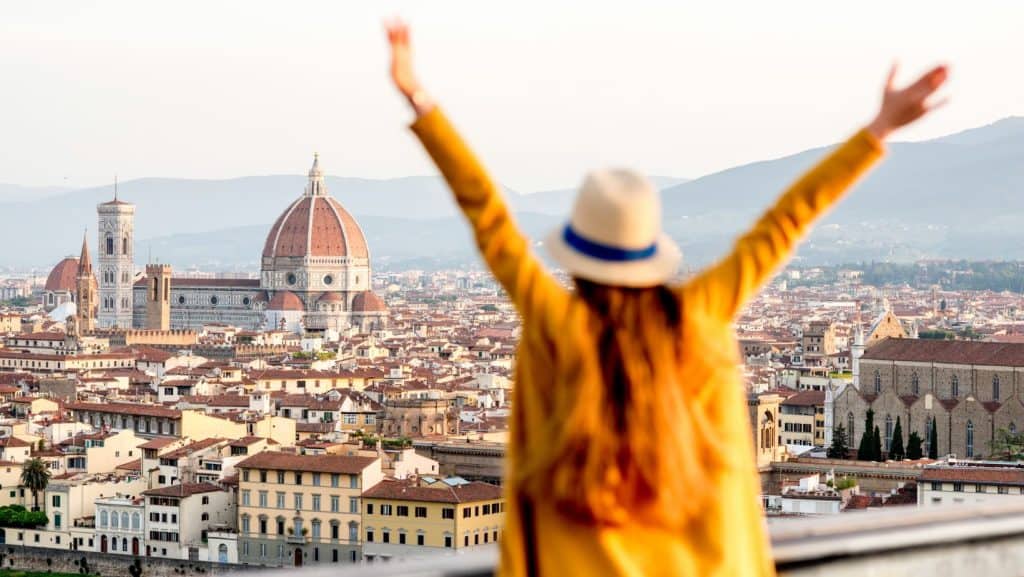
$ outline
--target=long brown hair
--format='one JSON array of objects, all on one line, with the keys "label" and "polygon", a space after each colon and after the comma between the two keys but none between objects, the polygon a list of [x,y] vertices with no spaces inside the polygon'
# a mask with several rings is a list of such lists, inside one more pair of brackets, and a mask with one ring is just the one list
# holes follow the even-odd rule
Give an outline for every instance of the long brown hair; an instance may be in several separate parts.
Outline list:
[{"label": "long brown hair", "polygon": [[700,511],[701,495],[710,489],[706,473],[714,453],[708,428],[698,409],[686,398],[690,392],[678,372],[683,357],[683,311],[679,295],[667,286],[632,288],[605,285],[575,278],[577,294],[589,310],[586,323],[589,336],[580,342],[594,343],[577,354],[558,380],[576,385],[562,391],[552,391],[553,413],[567,417],[563,423],[552,423],[554,434],[547,461],[534,479],[547,486],[534,489],[546,492],[562,512],[588,523],[615,525],[638,519],[660,526],[682,527]]}]

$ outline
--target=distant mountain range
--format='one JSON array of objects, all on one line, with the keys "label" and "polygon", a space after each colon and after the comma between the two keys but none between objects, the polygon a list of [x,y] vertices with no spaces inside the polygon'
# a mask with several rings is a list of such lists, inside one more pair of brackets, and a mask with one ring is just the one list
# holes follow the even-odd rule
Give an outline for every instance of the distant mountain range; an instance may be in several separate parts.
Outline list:
[{"label": "distant mountain range", "polygon": [[[925,142],[891,144],[887,158],[817,230],[800,252],[807,263],[832,263],[862,260],[908,260],[922,258],[1024,258],[1024,118],[1008,118],[993,124]],[[264,237],[274,219],[305,186],[305,175],[270,175],[221,180],[147,178],[120,183],[119,196],[136,204],[137,262],[141,265],[150,255],[174,266],[256,270]],[[367,235],[375,261],[380,266],[460,266],[475,262],[473,245],[442,180],[434,176],[376,180],[336,177],[326,179],[330,191],[359,219]],[[826,152],[824,147],[777,159],[744,165],[693,180],[653,177],[663,192],[666,230],[681,243],[689,263],[702,264],[724,251],[732,239],[792,181]],[[64,255],[77,253],[83,228],[90,228],[90,244],[94,243],[95,205],[112,197],[111,186],[67,191],[0,185],[0,214],[7,216],[0,230],[0,267],[51,266]],[[565,219],[575,192],[569,189],[524,194],[506,189],[505,193],[525,231],[535,237]]]}]

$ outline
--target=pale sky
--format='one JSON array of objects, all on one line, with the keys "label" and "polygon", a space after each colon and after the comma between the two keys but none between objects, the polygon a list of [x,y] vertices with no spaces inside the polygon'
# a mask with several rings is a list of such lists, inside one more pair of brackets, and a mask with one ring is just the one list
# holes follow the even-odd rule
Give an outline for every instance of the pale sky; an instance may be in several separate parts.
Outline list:
[{"label": "pale sky", "polygon": [[380,23],[385,16],[400,13],[411,23],[421,79],[459,125],[499,180],[521,192],[575,186],[588,167],[628,165],[651,174],[692,177],[837,141],[872,116],[889,62],[900,59],[904,78],[940,60],[952,65],[949,106],[899,137],[913,141],[980,125],[1011,115],[1024,115],[1024,79],[1018,68],[1024,52],[1024,2],[997,0],[947,2],[898,0],[847,2],[811,0],[570,2],[520,0],[515,2],[468,1],[179,1],[169,3],[67,0],[0,3],[0,182],[28,185],[88,186],[147,176],[216,178],[306,171],[315,150],[329,175],[382,178],[434,172],[404,126],[411,117],[386,77],[387,54]]}]

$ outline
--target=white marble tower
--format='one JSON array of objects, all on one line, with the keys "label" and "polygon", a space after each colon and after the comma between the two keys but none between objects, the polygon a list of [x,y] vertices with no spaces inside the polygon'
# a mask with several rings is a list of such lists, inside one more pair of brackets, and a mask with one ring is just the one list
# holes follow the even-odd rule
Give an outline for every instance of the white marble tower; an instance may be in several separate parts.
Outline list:
[{"label": "white marble tower", "polygon": [[121,200],[117,196],[117,187],[115,181],[114,199],[98,205],[98,257],[99,297],[98,328],[132,328],[134,266],[133,261],[135,205]]}]

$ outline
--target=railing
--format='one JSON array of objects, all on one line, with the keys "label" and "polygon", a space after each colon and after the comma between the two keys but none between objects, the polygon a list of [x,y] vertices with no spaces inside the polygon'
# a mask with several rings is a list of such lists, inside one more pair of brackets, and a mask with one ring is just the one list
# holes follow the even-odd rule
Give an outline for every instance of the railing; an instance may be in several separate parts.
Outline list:
[{"label": "railing", "polygon": [[[845,513],[833,516],[787,520],[772,524],[770,530],[777,569],[782,577],[806,577],[824,575],[831,577],[863,577],[867,575],[882,575],[896,577],[928,575],[968,575],[978,577],[1024,575],[1024,502],[1007,504],[1005,500],[996,504],[947,506],[919,508],[910,506],[875,512]],[[304,577],[386,576],[391,577],[492,577],[497,559],[497,547],[490,546],[471,552],[423,559],[390,561],[341,569],[334,565],[302,569]],[[264,575],[292,573],[294,568],[269,572]]]}]

